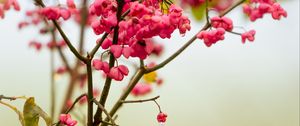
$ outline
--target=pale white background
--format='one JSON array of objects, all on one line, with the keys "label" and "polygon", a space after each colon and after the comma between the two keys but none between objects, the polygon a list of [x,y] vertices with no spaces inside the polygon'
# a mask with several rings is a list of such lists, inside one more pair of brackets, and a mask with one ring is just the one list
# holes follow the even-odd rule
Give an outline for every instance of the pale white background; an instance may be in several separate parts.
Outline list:
[{"label": "pale white background", "polygon": [[[165,112],[169,115],[166,126],[299,126],[299,0],[290,0],[281,4],[288,11],[288,18],[277,21],[273,21],[270,16],[266,16],[263,20],[259,20],[254,23],[250,23],[244,19],[241,13],[241,8],[237,9],[227,16],[233,18],[236,26],[243,26],[247,29],[256,29],[257,33],[255,43],[250,43],[242,44],[239,36],[228,34],[226,36],[226,40],[215,45],[210,48],[206,48],[200,40],[195,41],[185,52],[163,69],[159,71],[159,75],[164,78],[165,84],[146,97],[150,97],[160,95],[159,102]],[[0,21],[0,94],[4,94],[10,96],[17,96],[22,95],[31,96],[35,96],[38,104],[47,111],[49,107],[49,52],[45,50],[37,54],[34,50],[28,48],[28,41],[33,38],[37,38],[38,34],[31,28],[21,31],[17,30],[16,25],[20,20],[25,18],[24,14],[18,13],[8,12],[6,19]],[[117,122],[123,126],[157,126],[156,119],[157,109],[153,103],[146,103],[144,104],[137,104],[125,105],[119,112],[119,117]],[[187,33],[185,37],[180,37],[177,30],[173,39],[161,41],[166,44],[166,51],[162,57],[166,58],[196,32],[200,29],[203,23],[192,21],[193,26],[191,31]],[[1,105],[0,108],[0,126],[18,126],[17,117],[14,112]],[[72,23],[64,27],[73,41],[77,39],[77,32]],[[114,91],[110,96],[111,99],[118,97],[124,84],[114,83],[112,87]],[[59,101],[61,100],[65,85],[63,77],[57,81]],[[88,43],[87,49],[90,49],[94,44],[96,37],[89,32]],[[23,101],[14,101],[9,103],[17,105],[21,110]],[[95,81],[98,87],[102,86],[103,81]],[[109,106],[116,100],[109,100],[108,106]],[[29,4],[27,2],[19,0],[23,4]],[[45,37],[38,40],[48,40]],[[26,9],[31,7],[23,7]]]}]

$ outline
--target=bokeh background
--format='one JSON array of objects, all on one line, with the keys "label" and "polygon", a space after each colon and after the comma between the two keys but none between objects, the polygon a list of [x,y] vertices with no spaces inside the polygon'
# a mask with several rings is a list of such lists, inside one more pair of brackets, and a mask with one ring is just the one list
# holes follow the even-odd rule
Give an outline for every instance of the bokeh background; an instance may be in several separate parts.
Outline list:
[{"label": "bokeh background", "polygon": [[[161,105],[163,110],[169,115],[166,126],[299,126],[299,0],[282,1],[282,6],[288,11],[288,18],[277,21],[273,21],[270,16],[266,16],[263,20],[259,20],[254,23],[247,21],[243,15],[240,7],[236,9],[227,16],[233,18],[235,26],[242,26],[248,29],[256,29],[257,33],[255,43],[250,43],[242,44],[239,36],[228,34],[226,36],[226,40],[208,48],[199,40],[195,41],[186,51],[175,60],[157,73],[164,78],[165,83],[149,95],[142,98],[144,98],[160,95],[161,97],[158,101]],[[41,40],[47,40],[47,38],[40,38],[34,28],[20,31],[17,30],[17,23],[21,20],[25,18],[24,12],[15,13],[11,11],[6,14],[6,18],[0,21],[0,93],[9,96],[18,96],[23,95],[35,97],[38,104],[43,108],[48,111],[50,94],[49,89],[50,85],[49,52],[45,50],[38,52],[28,48],[28,42],[33,38],[37,38]],[[118,113],[119,117],[117,121],[124,126],[157,126],[156,118],[157,112],[156,106],[151,102],[149,103],[125,105]],[[166,45],[166,50],[162,57],[158,62],[170,55],[203,26],[203,22],[192,21],[192,30],[182,37],[176,32],[171,40],[158,40]],[[0,105],[0,126],[15,126],[19,125],[18,118],[16,114],[5,106]],[[110,107],[115,100],[120,94],[126,83],[114,83],[112,88],[113,90],[109,97],[108,107]],[[57,80],[57,93],[59,102],[57,106],[61,105],[62,96],[65,88],[64,77]],[[74,23],[68,23],[64,28],[68,33],[72,40],[76,40],[78,30],[74,28]],[[96,37],[89,30],[88,45],[85,49],[90,49],[94,44]],[[24,101],[19,100],[10,102],[21,109]],[[23,6],[28,4],[22,10],[30,8],[30,3],[24,0],[19,0]],[[102,87],[102,81],[95,80],[96,86]],[[185,13],[189,16],[189,10]],[[130,96],[129,99],[136,99]],[[73,56],[69,52],[68,55]],[[85,111],[84,107],[81,111]]]}]

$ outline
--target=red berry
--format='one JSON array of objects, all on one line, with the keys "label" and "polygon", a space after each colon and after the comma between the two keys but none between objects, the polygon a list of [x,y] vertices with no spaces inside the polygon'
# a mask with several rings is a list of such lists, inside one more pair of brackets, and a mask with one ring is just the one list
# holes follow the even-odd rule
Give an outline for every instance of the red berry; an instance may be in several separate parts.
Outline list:
[{"label": "red berry", "polygon": [[157,120],[159,123],[163,123],[166,122],[167,114],[166,114],[162,112],[160,112],[157,116]]}]

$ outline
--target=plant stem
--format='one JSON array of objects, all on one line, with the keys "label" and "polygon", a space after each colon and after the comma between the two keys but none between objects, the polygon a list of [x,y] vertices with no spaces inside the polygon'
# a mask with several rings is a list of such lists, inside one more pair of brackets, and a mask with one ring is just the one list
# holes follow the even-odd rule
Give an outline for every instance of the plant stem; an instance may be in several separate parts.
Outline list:
[{"label": "plant stem", "polygon": [[0,100],[5,99],[12,101],[12,100],[21,99],[28,99],[24,96],[14,97],[3,96],[5,95],[0,95]]},{"label": "plant stem", "polygon": [[154,101],[160,97],[161,96],[157,96],[152,98],[141,100],[134,100],[120,101],[123,103],[140,103],[145,102]]},{"label": "plant stem", "polygon": [[[146,71],[146,73],[149,73],[157,70],[163,67],[167,64],[173,60],[180,54],[188,47],[197,39],[197,34],[195,34],[191,39],[178,50],[168,58],[161,63],[155,66],[156,67],[148,68]],[[245,0],[240,0],[240,1],[236,3],[231,7],[219,15],[221,17],[225,15],[238,6],[238,5],[242,4]],[[201,29],[198,33],[202,31],[206,30],[211,27],[211,23],[210,25],[209,22],[206,22],[205,26]]]},{"label": "plant stem", "polygon": [[[121,20],[122,14],[122,10],[125,3],[124,4],[124,0],[118,0],[117,2],[118,6],[116,15],[117,19],[117,24],[114,28],[113,40],[113,44],[118,44],[119,31],[119,27],[118,25]],[[112,79],[109,77],[107,77],[101,94],[100,103],[104,108],[105,106],[105,105],[109,92],[111,84]],[[102,110],[98,108],[95,115],[94,116],[94,124],[92,125],[96,126],[100,124],[102,119]],[[113,67],[115,63],[115,59],[113,55],[111,53],[109,61],[109,67],[111,68]]]},{"label": "plant stem", "polygon": [[[87,97],[87,94],[85,93],[77,97],[73,103],[70,108],[69,108],[64,112],[62,113],[67,114],[73,109],[77,102],[79,102],[80,99],[84,97]],[[59,126],[60,125],[60,121],[56,123],[56,126]]]},{"label": "plant stem", "polygon": [[[105,107],[105,105],[109,92],[112,80],[110,77],[107,77],[105,81],[105,83],[102,91],[101,96],[99,103],[104,107]],[[94,122],[93,126],[96,126],[100,124],[102,119],[102,110],[99,108],[97,108],[96,114],[94,116]],[[109,63],[109,67],[111,68],[113,67],[115,63],[114,61],[115,59],[113,55],[111,53]]]},{"label": "plant stem", "polygon": [[87,125],[90,126],[94,125],[93,124],[93,101],[92,103],[93,95],[93,84],[92,71],[91,60],[88,55],[89,60],[86,63],[87,72],[88,82],[88,110],[87,108],[88,112],[87,110],[88,114],[88,118],[87,122],[88,121]]},{"label": "plant stem", "polygon": [[107,116],[112,123],[112,125],[116,126],[116,124],[114,120],[112,118],[104,107],[105,106],[102,106],[98,101],[97,103],[96,99],[92,99],[93,102],[97,105],[98,105],[98,108],[102,110]]},{"label": "plant stem", "polygon": [[82,55],[84,50],[84,46],[85,32],[85,28],[88,18],[87,2],[87,0],[83,0],[82,5],[82,7],[80,11],[81,13],[81,22],[80,27],[79,44],[78,51],[79,49],[79,54],[81,54]]},{"label": "plant stem", "polygon": [[80,54],[72,44],[62,29],[59,25],[56,20],[52,20],[53,23],[58,30],[60,34],[65,41],[67,45],[73,54],[80,60],[84,62],[85,62],[88,60]]},{"label": "plant stem", "polygon": [[105,39],[106,39],[109,34],[110,33],[104,33],[104,34],[100,40],[92,50],[90,53],[89,53],[92,58],[93,58],[96,53],[102,44]]},{"label": "plant stem", "polygon": [[[122,105],[123,104],[122,100],[123,102],[128,96],[137,83],[142,77],[145,73],[145,69],[144,68],[140,68],[137,72],[137,73],[130,82],[128,86],[125,90],[121,96],[115,104],[109,114],[111,115],[109,116],[113,116]],[[107,126],[106,124],[102,123],[101,126]],[[105,121],[107,121],[110,119],[106,118]]]},{"label": "plant stem", "polygon": [[54,118],[55,110],[56,101],[55,88],[55,81],[54,74],[55,76],[54,69],[54,51],[52,48],[50,51],[50,72],[51,76],[50,83],[50,98],[51,108],[50,112],[51,118]]}]

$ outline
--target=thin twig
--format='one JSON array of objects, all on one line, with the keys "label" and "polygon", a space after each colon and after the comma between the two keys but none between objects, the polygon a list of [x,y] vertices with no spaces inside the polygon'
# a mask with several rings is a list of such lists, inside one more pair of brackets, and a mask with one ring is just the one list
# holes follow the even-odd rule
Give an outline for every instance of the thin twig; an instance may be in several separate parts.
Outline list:
[{"label": "thin twig", "polygon": [[92,70],[91,60],[88,54],[88,59],[89,59],[86,63],[87,72],[88,86],[88,106],[87,110],[88,116],[88,126],[92,126],[93,124],[93,103],[90,101],[94,98],[93,93],[93,85]]},{"label": "thin twig", "polygon": [[209,22],[209,15],[208,4],[208,0],[205,0],[206,12],[205,10],[206,14],[206,20],[208,24]]},{"label": "thin twig", "polygon": [[230,31],[226,31],[232,34],[239,35],[241,35],[241,33]]},{"label": "thin twig", "polygon": [[[87,60],[85,57],[80,54],[72,44],[71,42],[64,32],[61,27],[56,20],[52,20],[52,21],[54,25],[58,30],[60,34],[64,40],[71,51],[77,58],[84,62],[88,61]],[[35,3],[39,5],[43,8],[45,7],[45,5],[42,0],[35,0]]]},{"label": "thin twig", "polygon": [[[87,94],[85,93],[77,97],[69,109],[65,112],[63,113],[66,114],[67,114],[73,109],[77,102],[79,102],[80,99],[84,97],[87,97]],[[59,120],[56,124],[55,122],[56,126],[59,126],[61,122]]]},{"label": "thin twig", "polygon": [[[161,68],[170,62],[174,59],[180,54],[191,44],[197,39],[196,35],[195,35],[185,44],[177,51],[172,55],[164,61],[156,66],[151,68],[142,69],[140,68],[136,75],[132,80],[129,85],[120,97],[118,101],[115,104],[110,112],[110,115],[113,116],[122,105],[122,102],[120,101],[124,101],[127,97],[133,88],[136,84],[141,78],[145,73],[149,73],[159,69]],[[235,8],[236,7],[244,2],[246,0],[241,0],[235,4],[230,8],[219,15],[221,17],[225,15]],[[206,29],[210,28],[211,25],[208,23],[204,24],[206,25],[199,31],[207,30]],[[104,124],[100,125],[103,126],[107,126]],[[107,120],[108,120],[108,118],[104,119]]]},{"label": "thin twig", "polygon": [[[132,79],[129,83],[127,87],[124,91],[123,93],[113,107],[109,114],[111,115],[109,116],[113,116],[122,105],[123,103],[120,101],[124,101],[128,96],[137,83],[142,77],[145,73],[145,69],[144,68],[140,68]],[[101,125],[102,126],[108,126],[103,123]],[[109,120],[110,119],[106,118],[105,121]]]},{"label": "thin twig", "polygon": [[[159,64],[154,67],[148,68],[147,67],[146,73],[149,73],[157,70],[163,67],[167,64],[173,60],[180,54],[188,47],[197,39],[197,34],[195,34],[191,39],[178,50],[168,58]],[[221,17],[225,15],[235,8],[239,5],[243,3],[246,0],[241,0],[235,4],[231,7],[219,15]],[[206,22],[205,26],[198,32],[206,30],[211,27],[211,24],[208,22]]]},{"label": "thin twig", "polygon": [[[122,19],[122,11],[125,4],[125,1],[123,0],[118,0],[117,3],[118,4],[116,16],[117,18],[117,25],[112,29],[114,29],[113,40],[113,44],[118,44],[119,32],[119,23]],[[101,105],[105,106],[106,100],[107,100],[110,89],[111,83],[113,78],[107,77],[105,81],[105,82],[101,95],[100,101],[99,101]],[[95,115],[94,116],[94,121],[93,125],[96,126],[100,124],[102,119],[102,110],[98,108]],[[109,64],[109,68],[112,68],[115,64],[115,57],[112,55],[110,55]]]},{"label": "thin twig", "polygon": [[156,100],[154,100],[154,102],[157,106],[159,109],[160,114],[162,111],[161,112],[161,107],[160,106]]},{"label": "thin twig", "polygon": [[55,86],[55,80],[54,73],[55,75],[54,60],[55,60],[54,57],[54,50],[52,49],[50,49],[50,72],[51,76],[50,83],[50,101],[51,105],[50,112],[51,117],[54,118],[55,111],[56,105],[55,107],[56,103],[56,99]]},{"label": "thin twig", "polygon": [[[117,126],[115,122],[107,111],[96,99],[92,99],[93,102],[97,105],[98,105],[98,109],[99,107],[107,116],[112,123],[112,125]],[[102,120],[102,122],[103,122],[103,121]]]},{"label": "thin twig", "polygon": [[119,126],[114,124],[113,124],[106,121],[103,121],[102,119],[101,123],[103,123],[107,125],[108,125]]},{"label": "thin twig", "polygon": [[107,33],[105,32],[101,39],[98,41],[96,45],[89,54],[91,57],[92,59],[102,44],[105,39],[106,39],[109,34],[110,33]]},{"label": "thin twig", "polygon": [[0,96],[0,100],[4,99],[12,101],[12,100],[21,99],[28,99],[24,96],[12,97],[1,95]]},{"label": "thin twig", "polygon": [[141,100],[130,100],[124,101],[124,100],[120,102],[125,103],[140,103],[145,102],[154,101],[160,97],[161,96],[157,96],[152,98]]},{"label": "thin twig", "polygon": [[79,41],[79,45],[78,49],[80,54],[82,55],[84,51],[84,45],[85,31],[86,25],[88,18],[88,11],[87,6],[88,2],[87,0],[83,0],[82,3],[82,7],[80,11],[81,15],[80,33],[79,38],[80,36]]}]

